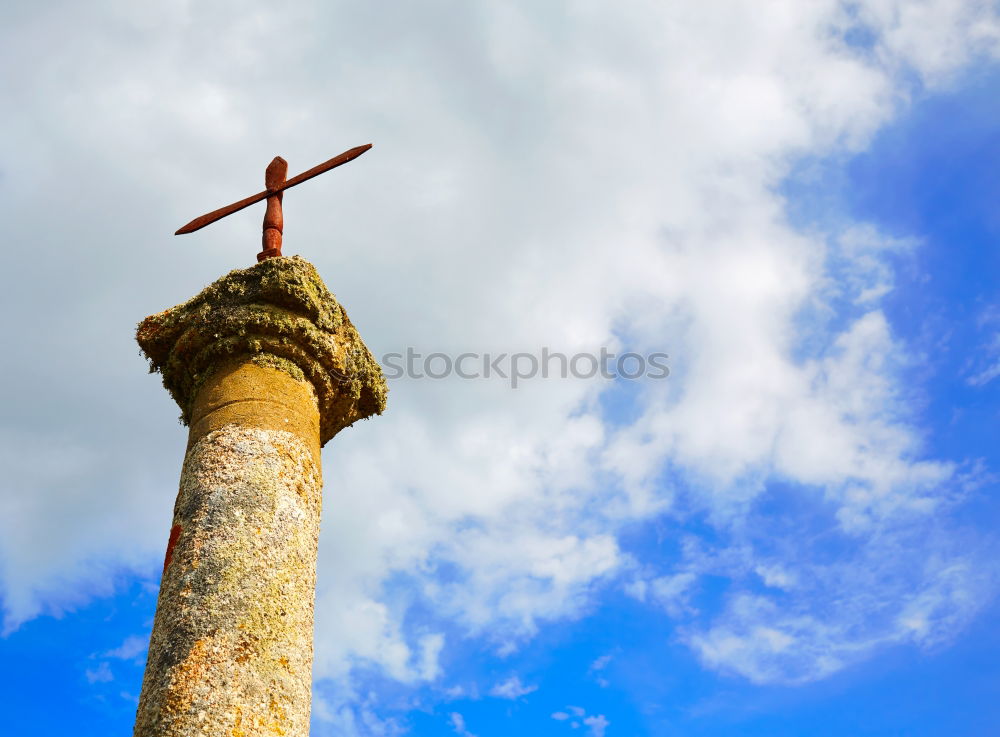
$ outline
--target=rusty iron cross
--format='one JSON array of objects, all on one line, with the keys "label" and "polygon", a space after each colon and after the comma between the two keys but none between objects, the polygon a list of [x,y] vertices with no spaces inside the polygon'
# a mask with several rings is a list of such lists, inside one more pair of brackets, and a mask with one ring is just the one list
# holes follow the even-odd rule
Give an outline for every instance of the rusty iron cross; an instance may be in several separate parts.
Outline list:
[{"label": "rusty iron cross", "polygon": [[258,261],[273,257],[281,257],[282,234],[283,230],[282,195],[285,190],[352,160],[358,157],[371,148],[373,144],[365,144],[351,149],[290,179],[286,179],[288,163],[280,156],[274,158],[267,168],[265,174],[265,190],[239,201],[196,218],[175,232],[175,235],[190,233],[200,229],[218,220],[263,200],[267,199],[267,207],[263,222],[262,250],[257,256]]}]

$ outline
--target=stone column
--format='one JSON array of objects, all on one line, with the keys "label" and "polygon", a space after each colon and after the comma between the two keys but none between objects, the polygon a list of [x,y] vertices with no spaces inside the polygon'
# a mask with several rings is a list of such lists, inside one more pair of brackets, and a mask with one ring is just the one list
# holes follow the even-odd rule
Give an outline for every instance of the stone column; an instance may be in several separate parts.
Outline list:
[{"label": "stone column", "polygon": [[382,372],[343,311],[309,262],[296,257],[267,259],[250,268],[231,272],[185,303],[145,319],[136,332],[140,346],[181,409],[181,420],[189,426],[189,438],[166,554],[156,614],[134,733],[135,737],[250,737],[261,735],[307,736],[309,732],[316,558],[321,506],[320,447],[346,426],[384,410],[386,389]]}]

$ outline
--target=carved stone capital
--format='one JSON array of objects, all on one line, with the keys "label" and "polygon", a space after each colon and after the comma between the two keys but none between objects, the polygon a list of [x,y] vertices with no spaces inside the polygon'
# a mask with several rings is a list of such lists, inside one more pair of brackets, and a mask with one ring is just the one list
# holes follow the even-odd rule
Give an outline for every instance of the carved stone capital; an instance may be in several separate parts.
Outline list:
[{"label": "carved stone capital", "polygon": [[343,310],[310,263],[298,257],[269,258],[249,268],[231,271],[187,302],[146,318],[138,326],[137,341],[150,363],[150,371],[162,373],[164,385],[180,407],[182,422],[190,424],[197,394],[217,369],[230,365],[242,358],[259,366],[281,369],[297,380],[308,382],[315,392],[320,416],[320,444],[325,444],[335,433],[359,420],[384,411],[387,391],[383,372]]}]

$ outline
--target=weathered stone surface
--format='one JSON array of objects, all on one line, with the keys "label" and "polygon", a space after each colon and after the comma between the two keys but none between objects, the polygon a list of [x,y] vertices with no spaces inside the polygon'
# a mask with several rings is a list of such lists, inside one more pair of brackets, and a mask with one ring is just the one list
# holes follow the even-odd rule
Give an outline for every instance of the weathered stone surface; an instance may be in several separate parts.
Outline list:
[{"label": "weathered stone surface", "polygon": [[315,391],[310,383],[293,377],[280,369],[254,364],[244,357],[219,364],[202,385],[192,404],[188,444],[188,451],[206,434],[230,424],[291,432],[301,439],[311,451],[318,468],[321,464],[319,437],[320,420]]},{"label": "weathered stone surface", "polygon": [[190,423],[194,400],[200,388],[220,364],[244,356],[257,365],[278,367],[296,378],[308,380],[316,391],[320,416],[320,442],[322,446],[342,428],[384,410],[387,390],[380,366],[360,338],[343,309],[324,284],[313,266],[299,257],[267,259],[247,269],[234,270],[185,303],[146,318],[138,327],[137,340],[150,362],[151,370],[161,372],[164,384],[180,407],[182,422]]},{"label": "weathered stone surface", "polygon": [[165,565],[134,735],[138,737],[193,737],[200,734],[233,737],[273,736],[304,737],[309,734],[315,572],[321,505],[321,476],[308,445],[294,433],[228,424],[203,436],[187,452],[174,514],[172,541]]}]

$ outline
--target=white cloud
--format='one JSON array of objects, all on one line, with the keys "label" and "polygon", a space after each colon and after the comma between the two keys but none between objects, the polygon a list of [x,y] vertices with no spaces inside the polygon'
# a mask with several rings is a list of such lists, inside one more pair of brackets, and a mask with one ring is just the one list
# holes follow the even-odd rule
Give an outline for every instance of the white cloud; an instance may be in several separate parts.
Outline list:
[{"label": "white cloud", "polygon": [[[968,383],[973,386],[982,386],[992,381],[1000,375],[1000,361],[999,359],[968,378]],[[1000,351],[1000,339],[996,339],[990,347],[992,352],[996,353]]]},{"label": "white cloud", "polygon": [[612,654],[606,654],[595,659],[589,667],[589,671],[600,671],[606,668],[613,658]]},{"label": "white cloud", "polygon": [[102,661],[96,668],[85,670],[85,676],[89,684],[109,682],[115,679],[109,665],[107,662]]},{"label": "white cloud", "polygon": [[[971,558],[964,558],[947,546],[957,546],[958,540],[946,543],[930,535],[923,540],[903,539],[898,532],[883,531],[884,538],[870,543],[859,553],[846,554],[833,565],[804,564],[799,588],[806,591],[790,600],[765,594],[739,593],[728,600],[723,614],[705,625],[691,627],[683,636],[706,665],[743,676],[753,682],[795,684],[816,680],[859,661],[876,649],[903,642],[928,647],[947,643],[990,598],[996,584],[996,572],[988,568],[975,571],[969,561],[985,555],[985,551],[972,551]],[[927,553],[917,557],[912,550],[922,542]]]},{"label": "white cloud", "polygon": [[785,590],[789,590],[795,587],[797,576],[789,571],[785,568],[779,565],[758,564],[754,570],[760,577],[765,586]]},{"label": "white cloud", "polygon": [[914,65],[921,74],[931,82],[939,81],[965,64],[972,53],[985,51],[995,56],[1000,45],[1000,24],[994,11],[987,3],[956,0],[923,0],[901,3],[890,0],[875,0],[859,4],[855,10],[861,20],[879,30],[879,51],[884,63],[897,65],[903,62]]},{"label": "white cloud", "polygon": [[422,680],[431,681],[436,679],[441,673],[439,662],[439,656],[445,643],[444,635],[438,633],[424,635],[419,641],[420,659],[418,670],[419,676]]},{"label": "white cloud", "polygon": [[522,684],[519,677],[515,675],[502,682],[497,683],[490,691],[490,695],[498,698],[514,700],[538,690],[538,686]]},{"label": "white cloud", "polygon": [[450,700],[460,699],[466,695],[466,691],[464,687],[460,685],[456,685],[445,689],[444,688],[443,694]]},{"label": "white cloud", "polygon": [[609,720],[606,719],[604,715],[596,715],[583,718],[583,723],[588,726],[592,737],[604,737],[607,728],[610,724]]},{"label": "white cloud", "polygon": [[611,681],[602,674],[613,658],[613,654],[606,654],[595,659],[590,665],[588,669],[588,673],[594,676],[595,680],[600,687],[606,688],[610,685]]},{"label": "white cloud", "polygon": [[361,691],[342,681],[328,680],[314,688],[312,703],[313,721],[311,733],[321,737],[396,737],[408,733],[406,727],[397,720],[380,715],[381,705],[373,692]]},{"label": "white cloud", "polygon": [[[606,422],[595,382],[538,380],[512,391],[500,382],[396,382],[386,416],[347,430],[325,450],[326,499],[317,600],[316,677],[340,685],[366,665],[411,685],[439,677],[444,634],[407,619],[415,604],[461,631],[511,649],[545,622],[585,615],[606,581],[642,570],[629,591],[685,622],[687,640],[707,665],[767,683],[819,678],[891,641],[938,642],[963,625],[992,583],[971,573],[984,562],[932,518],[951,503],[952,463],[927,458],[899,375],[908,358],[878,306],[893,284],[884,255],[905,248],[860,223],[840,223],[828,233],[800,234],[789,225],[777,187],[797,157],[857,151],[904,105],[912,70],[926,85],[943,84],[978,53],[997,55],[996,13],[975,2],[730,2],[723,4],[568,4],[551,19],[530,2],[462,6],[446,27],[410,5],[302,4],[293,11],[249,8],[219,36],[220,9],[191,5],[175,13],[114,3],[20,16],[5,28],[0,61],[35,60],[0,91],[11,110],[0,129],[12,145],[3,170],[19,172],[9,240],[34,246],[11,254],[6,334],[19,351],[5,384],[4,464],[12,493],[0,496],[0,579],[7,627],[110,591],[123,571],[154,573],[162,555],[183,441],[168,400],[134,354],[133,322],[184,298],[234,265],[252,263],[257,219],[233,217],[194,239],[171,240],[175,226],[256,186],[267,160],[280,151],[297,171],[367,139],[377,147],[361,161],[286,197],[286,251],[314,259],[374,350],[593,350],[603,345],[670,352],[672,376],[639,389],[637,420]],[[721,543],[694,547],[674,571],[664,561],[631,561],[617,546],[622,526],[657,516],[702,515]],[[844,547],[841,562],[825,563],[804,538],[768,551],[782,522],[756,513],[773,480],[788,484]],[[316,712],[343,734],[395,734],[353,690],[334,690]],[[707,571],[723,572],[737,589],[722,614],[696,612],[688,598]],[[274,36],[297,39],[276,67],[266,55]],[[828,617],[830,597],[805,581],[823,581],[850,605]],[[870,50],[849,45],[843,36],[863,24],[873,38]],[[102,194],[101,207],[79,194],[82,180]],[[872,601],[883,616],[858,635]]]},{"label": "white cloud", "polygon": [[121,645],[104,653],[104,657],[111,657],[126,660],[137,660],[145,655],[149,641],[149,637],[137,636],[133,635],[126,638]]},{"label": "white cloud", "polygon": [[550,717],[555,720],[567,722],[571,728],[578,729],[582,726],[588,727],[591,737],[604,737],[605,733],[611,722],[603,715],[593,715],[587,716],[585,708],[575,706],[568,706],[566,712],[560,711],[554,712]]},{"label": "white cloud", "polygon": [[477,737],[467,729],[464,718],[460,713],[452,712],[450,718],[453,729],[460,737]]},{"label": "white cloud", "polygon": [[980,387],[989,383],[1000,375],[1000,333],[996,330],[1000,322],[1000,309],[991,306],[982,312],[977,321],[979,328],[988,332],[990,337],[984,342],[977,355],[971,357],[966,366],[967,382],[971,386]]}]

